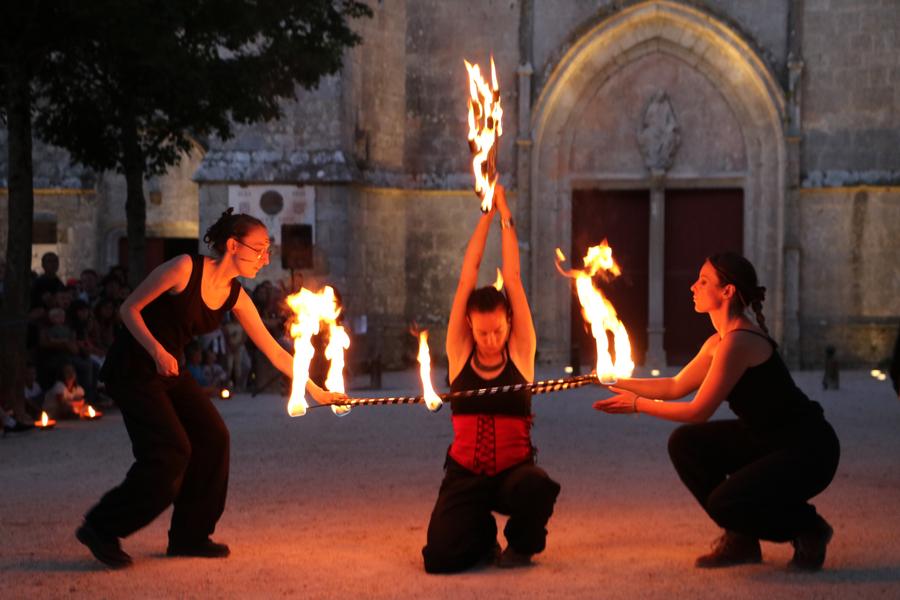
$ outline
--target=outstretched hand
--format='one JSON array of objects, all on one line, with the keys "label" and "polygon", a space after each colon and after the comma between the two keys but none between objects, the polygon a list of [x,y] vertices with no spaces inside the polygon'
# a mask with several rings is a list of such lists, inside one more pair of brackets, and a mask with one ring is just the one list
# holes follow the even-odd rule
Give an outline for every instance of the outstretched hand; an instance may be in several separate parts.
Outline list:
[{"label": "outstretched hand", "polygon": [[610,398],[596,401],[593,405],[593,409],[613,414],[624,414],[636,412],[636,402],[638,395],[632,392],[613,387],[607,388],[617,394]]},{"label": "outstretched hand", "polygon": [[323,404],[328,405],[337,403],[347,399],[349,397],[344,393],[328,391],[320,388],[311,392],[314,401],[315,401],[319,404]]}]

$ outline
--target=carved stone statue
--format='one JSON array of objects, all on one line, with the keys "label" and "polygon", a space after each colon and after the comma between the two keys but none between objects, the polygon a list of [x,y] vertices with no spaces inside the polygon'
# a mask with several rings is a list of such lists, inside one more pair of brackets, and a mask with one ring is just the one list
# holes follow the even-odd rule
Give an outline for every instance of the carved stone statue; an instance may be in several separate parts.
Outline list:
[{"label": "carved stone statue", "polygon": [[668,96],[665,92],[660,90],[654,93],[648,103],[637,135],[639,147],[646,166],[652,172],[665,172],[671,168],[680,143],[680,128]]}]

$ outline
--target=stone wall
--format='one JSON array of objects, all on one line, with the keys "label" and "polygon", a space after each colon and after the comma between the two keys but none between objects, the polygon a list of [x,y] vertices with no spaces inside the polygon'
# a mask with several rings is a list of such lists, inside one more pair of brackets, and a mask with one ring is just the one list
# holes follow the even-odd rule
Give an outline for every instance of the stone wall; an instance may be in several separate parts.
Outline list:
[{"label": "stone wall", "polygon": [[801,347],[804,366],[819,366],[824,358],[824,348],[830,344],[836,347],[839,360],[847,366],[875,366],[890,356],[900,323],[900,276],[898,272],[900,241],[897,231],[900,220],[900,188],[841,188],[805,190],[800,197],[802,260],[800,299],[801,303]]},{"label": "stone wall", "polygon": [[900,36],[900,2],[892,0],[806,0],[803,18],[803,52],[805,63],[803,98],[803,157],[804,185],[808,187],[892,184],[900,184]]}]

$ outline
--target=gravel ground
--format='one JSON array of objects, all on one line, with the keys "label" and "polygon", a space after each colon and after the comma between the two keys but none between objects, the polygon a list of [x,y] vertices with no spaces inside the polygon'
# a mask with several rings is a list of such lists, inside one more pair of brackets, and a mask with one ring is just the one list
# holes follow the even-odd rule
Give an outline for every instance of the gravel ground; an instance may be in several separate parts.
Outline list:
[{"label": "gravel ground", "polygon": [[[286,415],[282,397],[239,395],[218,405],[232,433],[232,465],[228,505],[214,537],[231,545],[233,555],[226,560],[164,558],[169,512],[123,543],[136,560],[133,569],[108,572],[74,539],[73,532],[85,510],[123,477],[130,463],[130,446],[118,412],[95,422],[64,422],[51,431],[12,435],[0,440],[0,598],[275,598],[540,598],[796,598],[900,597],[900,404],[888,384],[875,381],[865,372],[844,372],[841,391],[821,392],[819,372],[798,373],[798,384],[822,403],[842,442],[843,456],[835,482],[814,502],[836,530],[823,573],[795,575],[784,568],[792,553],[789,545],[763,543],[764,564],[713,571],[694,570],[692,563],[719,533],[676,477],[666,454],[667,436],[676,425],[642,416],[612,416],[594,412],[589,406],[602,392],[591,388],[535,398],[535,442],[540,448],[539,462],[562,486],[546,549],[533,567],[509,572],[490,568],[451,577],[424,574],[420,552],[451,434],[448,408],[434,415],[421,406],[362,407],[340,420],[324,408],[293,420]],[[382,396],[416,390],[414,373],[387,373]],[[560,376],[559,370],[544,369],[539,376]],[[723,407],[716,418],[731,416]]]}]

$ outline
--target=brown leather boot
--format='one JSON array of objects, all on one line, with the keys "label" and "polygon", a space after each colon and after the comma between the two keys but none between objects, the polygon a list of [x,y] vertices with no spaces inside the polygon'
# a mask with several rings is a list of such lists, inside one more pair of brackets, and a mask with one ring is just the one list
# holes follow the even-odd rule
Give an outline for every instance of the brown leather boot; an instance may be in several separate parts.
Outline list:
[{"label": "brown leather boot", "polygon": [[808,571],[817,571],[821,569],[825,559],[827,546],[833,535],[833,529],[823,518],[817,515],[815,524],[808,530],[799,535],[791,542],[795,549],[794,556],[787,566],[792,569]]},{"label": "brown leather boot", "polygon": [[760,544],[758,539],[727,530],[712,544],[713,551],[697,558],[695,564],[696,568],[718,568],[746,564],[760,563],[762,560]]}]

